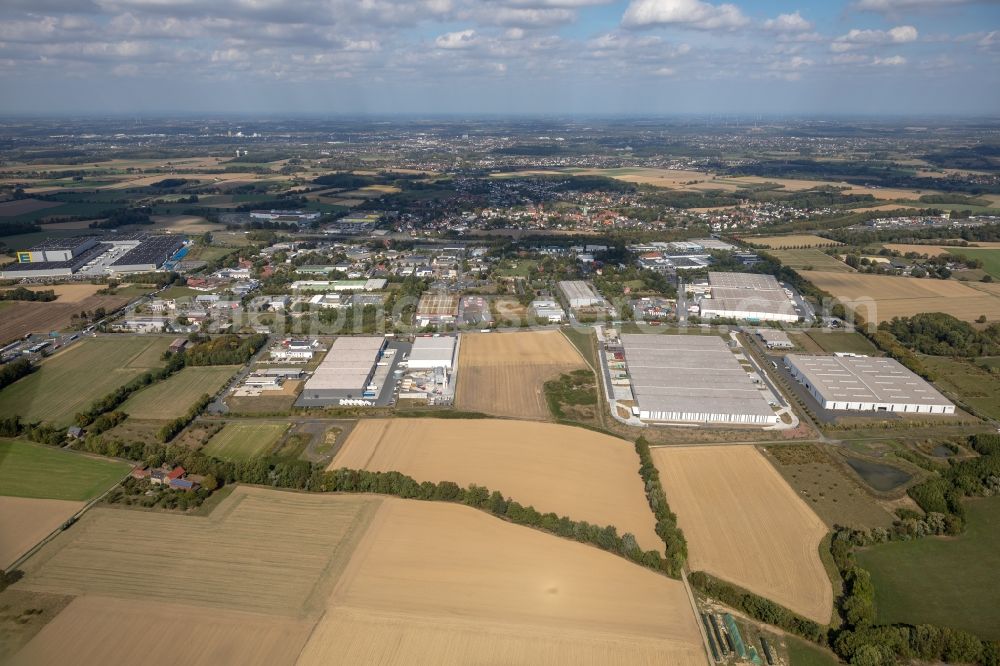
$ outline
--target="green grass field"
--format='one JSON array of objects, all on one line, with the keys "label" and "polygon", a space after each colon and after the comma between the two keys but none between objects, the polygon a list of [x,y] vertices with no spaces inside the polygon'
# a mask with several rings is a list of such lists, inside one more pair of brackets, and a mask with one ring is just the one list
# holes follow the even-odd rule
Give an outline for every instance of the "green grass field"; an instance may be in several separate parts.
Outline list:
[{"label": "green grass field", "polygon": [[792,637],[787,637],[787,644],[789,660],[791,666],[836,666],[839,662],[837,658],[831,653],[816,646],[804,640]]},{"label": "green grass field", "polygon": [[782,264],[790,268],[804,270],[811,270],[827,272],[854,272],[851,268],[838,259],[829,255],[818,249],[772,249],[766,251],[780,260]]},{"label": "green grass field", "polygon": [[95,401],[147,370],[162,365],[160,356],[168,347],[173,338],[168,336],[104,336],[83,340],[43,362],[37,371],[0,391],[0,416],[20,415],[25,422],[41,421],[58,426],[70,426],[75,414],[87,408]]},{"label": "green grass field", "polygon": [[232,422],[226,424],[224,428],[211,439],[203,450],[205,454],[225,460],[234,461],[243,460],[263,455],[269,452],[281,438],[287,428],[287,424],[269,423],[238,423]]},{"label": "green grass field", "polygon": [[830,353],[840,352],[870,355],[877,355],[877,350],[871,342],[861,334],[854,332],[833,331],[825,330],[811,330],[806,333],[823,351]]},{"label": "green grass field", "polygon": [[17,440],[0,440],[0,495],[34,498],[84,501],[96,497],[119,481],[130,469],[129,465],[117,461],[97,459],[80,454]]},{"label": "green grass field", "polygon": [[880,623],[926,623],[967,630],[989,639],[1000,639],[1000,608],[993,583],[1000,568],[1000,497],[993,497],[968,501],[968,524],[966,533],[956,538],[925,538],[883,545],[857,552],[859,563],[870,572],[875,586],[877,614]]},{"label": "green grass field", "polygon": [[920,356],[920,361],[934,373],[936,385],[947,393],[952,393],[980,415],[995,419],[1000,419],[1000,377],[985,370],[966,360],[932,356]]},{"label": "green grass field", "polygon": [[1000,279],[1000,249],[978,248],[956,248],[952,253],[958,255],[965,256],[971,259],[977,259],[983,262],[983,270],[993,276],[994,279]]},{"label": "green grass field", "polygon": [[214,395],[239,368],[239,366],[205,366],[203,367],[187,367],[165,380],[146,388],[131,396],[120,409],[137,419],[167,420],[183,416],[195,401],[204,394]]}]

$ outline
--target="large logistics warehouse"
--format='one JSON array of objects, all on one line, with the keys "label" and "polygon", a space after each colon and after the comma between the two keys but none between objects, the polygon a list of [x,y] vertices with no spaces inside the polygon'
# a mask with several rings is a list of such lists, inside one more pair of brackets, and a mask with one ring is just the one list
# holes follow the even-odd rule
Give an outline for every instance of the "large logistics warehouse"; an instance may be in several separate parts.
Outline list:
[{"label": "large logistics warehouse", "polygon": [[408,365],[409,369],[431,369],[441,367],[451,370],[455,364],[455,355],[457,338],[453,336],[441,336],[431,337],[415,337],[409,357]]},{"label": "large logistics warehouse", "polygon": [[620,336],[640,420],[648,421],[767,425],[777,424],[779,418],[721,337],[709,335],[660,335],[624,334]]},{"label": "large logistics warehouse", "polygon": [[790,354],[785,356],[784,362],[794,378],[801,383],[824,409],[837,410],[900,412],[909,413],[954,414],[955,406],[928,383],[893,359],[884,357],[872,357],[853,355],[839,355],[827,356]]},{"label": "large logistics warehouse", "polygon": [[381,387],[374,389],[369,388],[377,364],[387,343],[385,337],[339,337],[332,344],[326,356],[306,383],[303,392],[303,397],[321,400],[343,398],[357,399],[375,397]]},{"label": "large logistics warehouse", "polygon": [[565,298],[569,307],[572,309],[583,308],[602,305],[603,300],[590,284],[584,281],[559,281],[557,287]]},{"label": "large logistics warehouse", "polygon": [[728,318],[753,321],[770,321],[797,322],[799,317],[789,296],[773,276],[761,274],[718,272],[709,272],[709,284],[711,288],[711,298],[705,298],[700,301],[700,313],[703,318]]}]

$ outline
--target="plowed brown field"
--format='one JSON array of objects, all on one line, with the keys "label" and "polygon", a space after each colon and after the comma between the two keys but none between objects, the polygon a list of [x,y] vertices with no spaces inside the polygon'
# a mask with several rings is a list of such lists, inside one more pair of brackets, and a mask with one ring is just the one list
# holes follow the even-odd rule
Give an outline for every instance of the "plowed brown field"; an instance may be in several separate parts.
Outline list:
[{"label": "plowed brown field", "polygon": [[586,430],[553,424],[504,420],[396,419],[360,421],[328,469],[346,468],[401,472],[421,481],[453,481],[464,487],[472,483],[488,487],[542,512],[551,512],[602,525],[615,525],[620,532],[631,532],[643,548],[662,550],[663,544],[655,532],[655,521],[647,504],[638,470],[639,460],[629,442]]},{"label": "plowed brown field", "polygon": [[804,616],[824,624],[830,621],[833,599],[831,584],[819,556],[819,544],[827,532],[825,524],[797,495],[760,453],[754,447],[737,445],[720,447],[654,448],[652,454],[671,506],[688,541],[690,569],[705,571],[770,599]]},{"label": "plowed brown field", "polygon": [[586,367],[583,358],[558,330],[508,333],[466,334],[462,336],[458,376],[456,407],[461,410],[476,411],[501,416],[534,419],[547,419],[549,415],[543,388],[544,382],[568,371]]}]

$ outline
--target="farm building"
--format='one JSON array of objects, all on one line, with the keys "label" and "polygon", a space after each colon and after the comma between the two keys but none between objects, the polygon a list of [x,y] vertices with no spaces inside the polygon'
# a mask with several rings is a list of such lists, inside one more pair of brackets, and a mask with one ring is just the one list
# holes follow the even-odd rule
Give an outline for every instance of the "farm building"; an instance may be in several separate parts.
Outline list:
[{"label": "farm building", "polygon": [[620,338],[640,420],[682,422],[769,425],[778,423],[778,417],[722,338],[716,336],[622,334]]},{"label": "farm building", "polygon": [[455,357],[457,338],[453,336],[437,336],[433,337],[426,336],[415,338],[409,358],[409,369],[431,369],[441,367],[451,370],[456,362]]},{"label": "farm building", "polygon": [[584,281],[577,280],[575,281],[560,281],[557,286],[571,309],[584,308],[602,305],[603,300],[590,284]]},{"label": "farm building", "polygon": [[788,336],[786,332],[775,329],[757,329],[756,334],[764,343],[768,349],[789,349],[795,346]]},{"label": "farm building", "polygon": [[453,294],[425,293],[421,297],[417,307],[415,317],[417,326],[422,327],[433,325],[451,324],[455,323],[458,312],[459,297]]},{"label": "farm building", "polygon": [[340,337],[335,340],[326,356],[306,383],[302,395],[314,400],[339,399],[356,399],[369,397],[374,398],[379,389],[370,387],[371,381],[378,363],[386,346],[386,339],[382,337]]},{"label": "farm building", "polygon": [[955,406],[928,383],[893,359],[885,357],[870,357],[857,355],[839,354],[831,356],[788,354],[784,361],[792,376],[803,385],[824,408],[834,410],[900,412],[942,414],[954,414]]},{"label": "farm building", "polygon": [[789,296],[773,276],[758,274],[709,272],[709,281],[711,297],[700,300],[700,310],[702,318],[728,318],[755,321],[774,321],[797,322],[799,317]]}]

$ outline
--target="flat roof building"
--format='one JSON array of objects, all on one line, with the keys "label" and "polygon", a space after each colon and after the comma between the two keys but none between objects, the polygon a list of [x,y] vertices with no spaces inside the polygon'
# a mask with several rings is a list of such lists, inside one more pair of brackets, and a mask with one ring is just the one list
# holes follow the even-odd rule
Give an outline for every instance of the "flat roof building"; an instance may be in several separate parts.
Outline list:
[{"label": "flat roof building", "polygon": [[432,325],[451,324],[455,323],[458,313],[459,299],[458,295],[443,293],[424,293],[421,297],[417,306],[415,316],[417,325],[421,327]]},{"label": "flat roof building", "polygon": [[709,272],[709,284],[711,288],[711,298],[703,298],[700,302],[700,310],[702,318],[728,318],[755,321],[772,321],[795,322],[799,320],[799,315],[796,311],[789,296],[773,276],[761,274],[718,272]]},{"label": "flat roof building", "polygon": [[560,281],[557,286],[571,309],[583,308],[602,305],[603,300],[590,284],[584,281],[576,280],[578,281]]},{"label": "flat roof building", "polygon": [[722,338],[711,335],[694,335],[624,334],[619,337],[623,346],[634,399],[637,403],[640,420],[657,421],[763,425],[777,424],[778,417]]},{"label": "flat roof building", "polygon": [[334,341],[325,357],[306,383],[302,394],[312,399],[359,398],[366,397],[365,393],[371,393],[369,386],[379,360],[386,345],[386,339],[382,337],[339,337]]},{"label": "flat roof building", "polygon": [[439,367],[450,369],[454,367],[457,338],[453,336],[444,336],[430,337],[426,336],[415,338],[409,357],[409,369],[431,369]]},{"label": "flat roof building", "polygon": [[756,334],[764,343],[768,349],[787,349],[794,348],[794,344],[788,336],[786,332],[778,329],[757,329]]},{"label": "flat roof building", "polygon": [[831,410],[874,411],[912,413],[955,414],[955,406],[928,383],[893,359],[886,357],[873,357],[843,354],[830,356],[789,354],[783,359],[792,376],[804,386],[823,408]]},{"label": "flat roof building", "polygon": [[113,273],[127,273],[155,271],[175,255],[184,245],[184,238],[180,236],[152,236],[143,240],[136,246],[126,252],[109,266],[109,270]]}]

